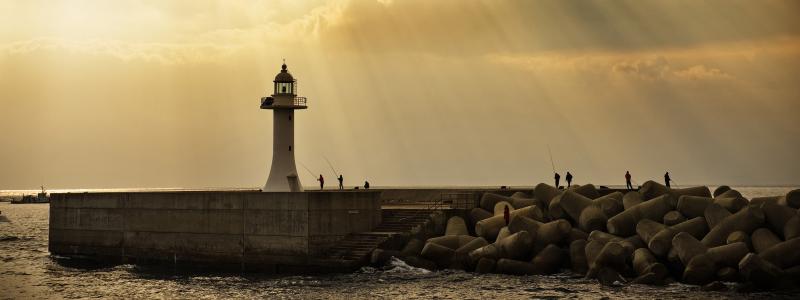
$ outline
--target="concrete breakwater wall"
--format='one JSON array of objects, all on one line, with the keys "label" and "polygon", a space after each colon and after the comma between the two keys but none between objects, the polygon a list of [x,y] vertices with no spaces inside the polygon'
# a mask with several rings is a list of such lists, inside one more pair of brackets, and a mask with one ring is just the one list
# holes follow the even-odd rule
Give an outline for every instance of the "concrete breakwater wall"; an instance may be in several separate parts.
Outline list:
[{"label": "concrete breakwater wall", "polygon": [[324,255],[325,251],[349,233],[369,231],[381,222],[380,191],[280,193],[265,193],[254,191],[200,191],[196,192],[141,192],[52,194],[50,208],[49,252],[59,255],[76,255],[132,261],[148,260],[239,265],[254,268],[269,267],[314,266],[316,258]]},{"label": "concrete breakwater wall", "polygon": [[[416,205],[434,203],[444,201],[444,206],[453,208],[470,210],[479,206],[479,201],[484,193],[492,193],[504,196],[510,196],[519,192],[527,194],[533,193],[533,188],[523,188],[513,187],[504,189],[489,187],[448,187],[443,188],[389,188],[379,189],[381,192],[381,200],[383,205],[388,206],[409,204]],[[625,192],[625,189],[613,189],[601,187],[595,190],[601,196],[616,192]]]}]

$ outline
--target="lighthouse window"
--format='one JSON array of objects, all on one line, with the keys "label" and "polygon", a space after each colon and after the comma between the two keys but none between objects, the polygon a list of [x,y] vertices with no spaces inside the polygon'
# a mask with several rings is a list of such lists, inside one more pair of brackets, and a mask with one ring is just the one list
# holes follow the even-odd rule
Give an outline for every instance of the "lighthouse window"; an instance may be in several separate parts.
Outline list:
[{"label": "lighthouse window", "polygon": [[292,151],[292,146],[289,146],[289,151]]},{"label": "lighthouse window", "polygon": [[293,84],[291,83],[276,83],[276,88],[275,92],[278,93],[283,94],[292,93],[293,91]]}]

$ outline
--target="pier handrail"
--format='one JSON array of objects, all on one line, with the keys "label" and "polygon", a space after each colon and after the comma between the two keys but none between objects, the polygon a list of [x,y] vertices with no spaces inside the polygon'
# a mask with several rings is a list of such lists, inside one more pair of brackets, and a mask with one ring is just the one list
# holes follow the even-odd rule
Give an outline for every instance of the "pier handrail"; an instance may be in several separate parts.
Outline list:
[{"label": "pier handrail", "polygon": [[437,200],[432,201],[427,203],[426,210],[432,211],[435,210],[441,210],[443,202],[444,201],[442,195],[444,194],[440,194],[440,198]]},{"label": "pier handrail", "polygon": [[476,194],[471,192],[441,192],[439,199],[428,203],[427,208],[429,210],[440,210],[446,207],[452,209],[471,209],[475,207]]}]

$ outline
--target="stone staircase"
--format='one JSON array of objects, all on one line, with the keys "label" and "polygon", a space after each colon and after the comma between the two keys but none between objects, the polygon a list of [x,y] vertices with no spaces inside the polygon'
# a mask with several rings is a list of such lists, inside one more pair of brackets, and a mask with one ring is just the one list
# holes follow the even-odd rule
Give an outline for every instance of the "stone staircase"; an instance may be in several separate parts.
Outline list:
[{"label": "stone staircase", "polygon": [[360,233],[354,233],[347,236],[329,250],[328,257],[333,259],[337,259],[349,262],[360,262],[363,260],[376,248],[391,237],[391,233],[377,232],[364,232]]},{"label": "stone staircase", "polygon": [[372,231],[379,232],[395,232],[399,233],[408,232],[414,228],[425,224],[430,218],[432,211],[423,209],[386,209],[382,211],[382,222]]},{"label": "stone staircase", "polygon": [[370,232],[353,233],[348,235],[329,250],[324,260],[334,260],[344,267],[359,267],[367,262],[372,251],[390,239],[406,233],[410,233],[413,229],[419,226],[423,226],[430,220],[431,210],[417,209],[384,209],[382,212],[382,222]]}]

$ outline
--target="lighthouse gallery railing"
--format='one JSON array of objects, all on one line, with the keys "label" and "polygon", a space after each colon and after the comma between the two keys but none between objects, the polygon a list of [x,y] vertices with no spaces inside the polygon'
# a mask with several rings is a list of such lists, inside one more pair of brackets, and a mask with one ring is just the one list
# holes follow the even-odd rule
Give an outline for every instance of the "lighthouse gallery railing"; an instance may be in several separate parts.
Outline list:
[{"label": "lighthouse gallery railing", "polygon": [[[294,97],[292,101],[292,105],[295,106],[306,106],[307,104],[307,98],[305,97]],[[261,100],[261,105],[262,107],[271,106],[274,104],[274,98],[270,97],[263,97],[259,100]]]}]

